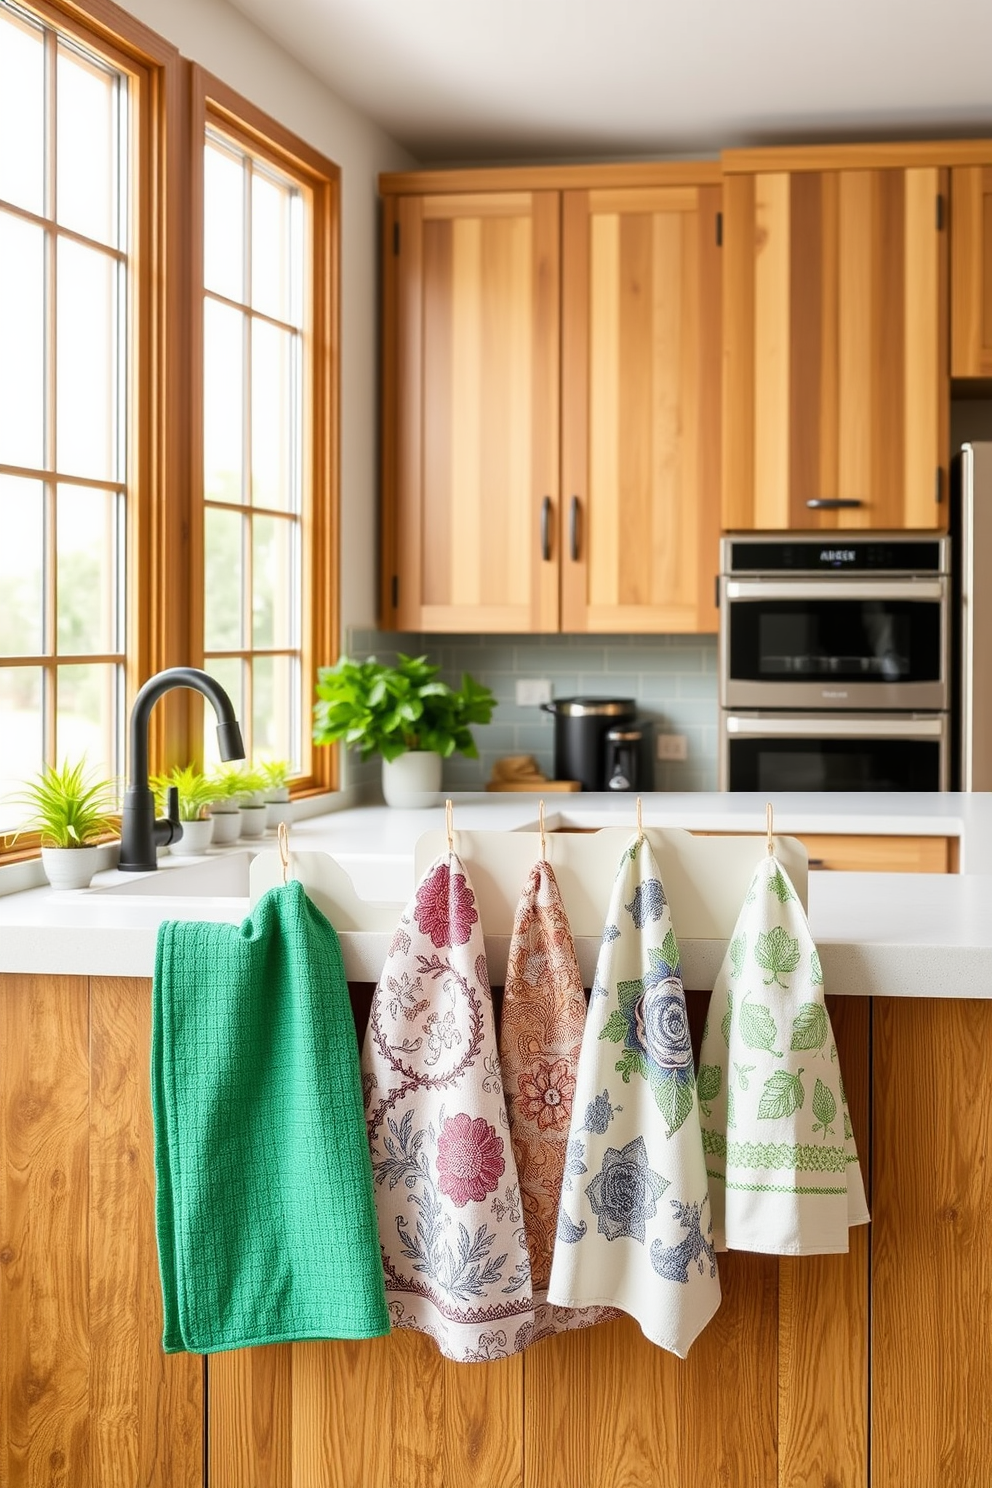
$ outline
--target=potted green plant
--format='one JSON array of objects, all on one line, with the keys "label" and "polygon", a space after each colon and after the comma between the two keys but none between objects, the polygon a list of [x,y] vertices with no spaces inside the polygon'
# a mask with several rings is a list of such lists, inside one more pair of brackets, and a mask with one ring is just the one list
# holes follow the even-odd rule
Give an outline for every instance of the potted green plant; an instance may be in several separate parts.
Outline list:
[{"label": "potted green plant", "polygon": [[377,753],[381,755],[383,793],[388,805],[414,807],[438,804],[442,761],[457,751],[474,758],[479,753],[469,726],[489,723],[496,701],[490,690],[463,673],[461,689],[453,689],[437,678],[440,668],[423,657],[413,658],[399,653],[395,666],[382,664],[373,657],[359,663],[343,656],[335,666],[318,670],[313,738],[318,745],[342,740],[359,751],[364,760]]},{"label": "potted green plant", "polygon": [[292,772],[292,765],[288,760],[280,759],[259,761],[256,766],[265,781],[264,798],[267,805],[266,828],[275,828],[282,822],[289,823],[292,818],[288,780]]},{"label": "potted green plant", "polygon": [[263,835],[267,821],[267,807],[265,797],[266,782],[261,770],[253,765],[241,764],[230,771],[237,784],[237,796],[241,813],[241,829],[240,834],[242,838],[253,838]]},{"label": "potted green plant", "polygon": [[210,811],[214,822],[213,845],[225,845],[237,841],[241,834],[242,821],[240,776],[241,768],[238,764],[221,767],[208,777],[211,790]]},{"label": "potted green plant", "polygon": [[190,855],[204,853],[213,839],[214,823],[209,811],[214,792],[214,783],[192,764],[173,768],[169,773],[150,777],[150,785],[155,794],[159,812],[164,814],[167,808],[167,791],[173,786],[177,789],[179,802],[179,816],[183,826],[182,836],[170,845],[170,851],[177,855]]},{"label": "potted green plant", "polygon": [[118,828],[112,782],[87,777],[84,762],[71,765],[67,759],[59,766],[46,765],[13,800],[29,808],[30,815],[20,830],[39,832],[41,839],[41,856],[47,878],[53,888],[74,889],[87,888],[98,865],[98,840]]}]

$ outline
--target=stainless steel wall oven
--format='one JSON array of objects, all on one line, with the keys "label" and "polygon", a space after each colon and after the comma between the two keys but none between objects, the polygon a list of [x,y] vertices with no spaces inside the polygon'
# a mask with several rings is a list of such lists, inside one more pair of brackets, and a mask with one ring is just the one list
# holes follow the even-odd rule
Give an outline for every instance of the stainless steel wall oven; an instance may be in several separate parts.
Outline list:
[{"label": "stainless steel wall oven", "polygon": [[936,790],[949,785],[950,557],[947,538],[912,535],[829,535],[822,538],[749,534],[724,538],[721,549],[720,606],[720,785],[730,790]]}]

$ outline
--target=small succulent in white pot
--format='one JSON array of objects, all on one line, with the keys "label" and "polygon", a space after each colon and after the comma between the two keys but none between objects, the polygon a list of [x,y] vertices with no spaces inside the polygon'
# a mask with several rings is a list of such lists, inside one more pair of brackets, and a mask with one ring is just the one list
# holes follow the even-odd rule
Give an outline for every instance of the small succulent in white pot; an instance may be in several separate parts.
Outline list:
[{"label": "small succulent in white pot", "polygon": [[241,834],[240,766],[221,768],[209,777],[211,792],[210,810],[214,821],[213,845],[225,845],[237,841]]},{"label": "small succulent in white pot", "polygon": [[13,800],[29,808],[29,814],[20,831],[37,831],[40,836],[42,861],[46,875],[54,888],[87,888],[99,862],[99,841],[119,829],[113,785],[107,780],[87,778],[84,762],[70,764],[66,759],[60,767],[46,765]]},{"label": "small succulent in white pot", "polygon": [[156,796],[158,810],[164,814],[167,808],[167,792],[170,787],[177,788],[182,835],[170,845],[170,852],[179,856],[205,853],[213,839],[214,823],[210,810],[214,789],[213,781],[201,773],[193,764],[181,767],[176,767],[168,773],[151,777],[150,784]]},{"label": "small succulent in white pot", "polygon": [[267,760],[259,763],[258,768],[265,781],[265,789],[264,794],[267,807],[266,827],[274,830],[281,823],[289,824],[292,820],[292,810],[288,780],[292,772],[291,762],[284,760]]}]

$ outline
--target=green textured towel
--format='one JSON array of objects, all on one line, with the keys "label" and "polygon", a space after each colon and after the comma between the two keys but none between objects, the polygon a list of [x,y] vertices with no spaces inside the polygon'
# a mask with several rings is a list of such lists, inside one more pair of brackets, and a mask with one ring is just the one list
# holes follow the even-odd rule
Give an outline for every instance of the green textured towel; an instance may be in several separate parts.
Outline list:
[{"label": "green textured towel", "polygon": [[337,934],[296,881],[267,893],[242,925],[167,921],[159,930],[154,984],[151,1083],[155,1140],[157,1228],[165,1319],[163,1345],[167,1352],[205,1352],[300,1339],[374,1337],[389,1331],[364,1115],[357,1041]]}]

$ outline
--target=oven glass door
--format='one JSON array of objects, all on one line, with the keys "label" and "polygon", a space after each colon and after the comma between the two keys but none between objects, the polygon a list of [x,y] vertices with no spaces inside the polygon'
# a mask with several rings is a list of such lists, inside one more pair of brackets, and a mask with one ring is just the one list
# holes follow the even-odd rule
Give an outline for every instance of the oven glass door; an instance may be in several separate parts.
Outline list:
[{"label": "oven glass door", "polygon": [[849,791],[898,792],[937,791],[948,789],[946,719],[921,719],[914,732],[909,720],[890,720],[891,733],[886,734],[884,719],[863,724],[862,732],[856,719],[845,725],[836,715],[829,718],[727,719],[724,730],[723,788],[733,791]]},{"label": "oven glass door", "polygon": [[947,666],[946,605],[941,580],[925,585],[926,598],[909,597],[913,583],[872,582],[832,584],[772,584],[729,582],[725,647],[725,706],[815,707],[829,705],[871,707],[946,708],[946,672]]}]

